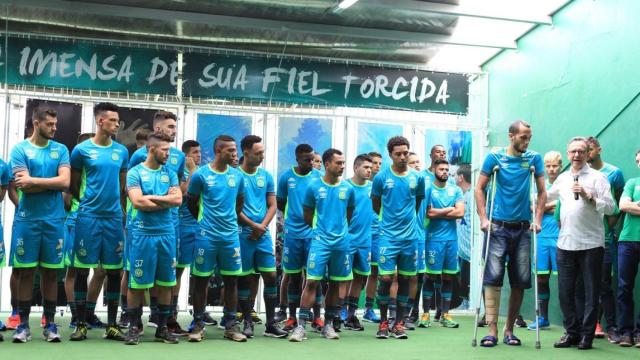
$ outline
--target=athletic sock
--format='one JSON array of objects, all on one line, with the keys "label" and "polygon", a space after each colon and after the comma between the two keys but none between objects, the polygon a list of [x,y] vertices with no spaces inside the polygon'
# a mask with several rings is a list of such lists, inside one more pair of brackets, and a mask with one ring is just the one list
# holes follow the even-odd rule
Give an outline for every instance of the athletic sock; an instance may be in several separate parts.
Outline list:
[{"label": "athletic sock", "polygon": [[19,314],[19,308],[18,304],[19,302],[17,298],[17,297],[12,294],[11,297],[10,302],[11,300],[11,307],[12,309],[11,316],[14,316]]},{"label": "athletic sock", "polygon": [[87,304],[86,300],[87,294],[87,285],[88,273],[78,271],[76,275],[74,283],[74,297],[76,305],[77,317],[77,323],[86,323],[86,312]]},{"label": "athletic sock", "polygon": [[161,328],[167,326],[167,321],[171,313],[172,305],[159,304],[158,307],[158,320],[159,318],[158,328]]},{"label": "athletic sock", "polygon": [[366,297],[365,300],[365,307],[368,311],[368,309],[372,309],[374,304],[374,298],[368,297]]},{"label": "athletic sock", "polygon": [[287,289],[287,297],[289,312],[289,318],[296,319],[296,310],[300,303],[300,297],[301,293],[300,284],[300,279],[290,278]]},{"label": "athletic sock", "polygon": [[390,298],[389,294],[390,292],[391,282],[379,281],[377,291],[377,296],[376,300],[378,304],[380,312],[380,317],[383,322],[387,320],[388,311],[390,303]]},{"label": "athletic sock", "polygon": [[387,317],[391,318],[396,319],[397,311],[397,297],[395,298],[390,298],[389,303],[389,316]]},{"label": "athletic sock", "polygon": [[76,320],[77,318],[77,313],[75,300],[73,301],[68,301],[68,306],[69,306],[72,317],[72,319]]},{"label": "athletic sock", "polygon": [[142,315],[140,307],[130,308],[127,307],[127,312],[129,319],[129,330],[133,327],[137,327],[139,323],[135,320],[137,319]]},{"label": "athletic sock", "polygon": [[250,289],[243,286],[246,281],[240,281],[240,283],[244,283],[242,285],[238,284],[237,297],[240,310],[243,315],[243,319],[246,321],[251,321],[251,313],[252,307],[249,300],[250,294]]},{"label": "athletic sock", "polygon": [[[441,290],[442,286],[442,282],[441,278],[437,278],[433,283],[434,291],[434,298],[437,298],[438,296],[442,297]],[[435,306],[436,310],[441,310],[440,308],[440,304],[437,302],[435,302]]]},{"label": "athletic sock", "polygon": [[170,317],[176,318],[177,320],[178,313],[177,309],[178,301],[178,296],[176,295],[177,296],[172,296],[172,300]]},{"label": "athletic sock", "polygon": [[540,309],[540,315],[548,320],[548,308],[550,296],[550,288],[548,282],[542,282],[538,284],[538,298]]},{"label": "athletic sock", "polygon": [[424,282],[424,278],[427,277],[423,274],[418,274],[418,280],[416,288],[416,292],[412,302],[411,311],[411,313],[413,313],[417,314],[418,312],[419,307],[419,303],[421,296],[421,290],[423,286]]},{"label": "athletic sock", "polygon": [[396,306],[396,322],[404,321],[405,317],[407,314],[407,308],[409,304],[409,297],[410,287],[409,280],[404,281],[398,281],[398,288]]},{"label": "athletic sock", "polygon": [[423,312],[425,313],[429,313],[433,301],[434,295],[434,283],[432,279],[428,277],[427,277],[424,282],[422,290],[423,306]]},{"label": "athletic sock", "polygon": [[87,302],[86,305],[86,319],[91,319],[95,314],[96,303],[94,302]]},{"label": "athletic sock", "polygon": [[107,275],[107,290],[106,288],[107,308],[108,312],[107,321],[108,325],[117,325],[117,315],[119,306],[120,290],[120,273],[113,273],[109,272]]},{"label": "athletic sock", "polygon": [[155,296],[150,296],[150,306],[149,304],[150,311],[150,315],[153,316],[157,315],[158,311],[158,298]]},{"label": "athletic sock", "polygon": [[224,306],[223,311],[224,320],[226,330],[230,329],[235,325],[236,321],[236,309],[233,309],[225,307]]},{"label": "athletic sock", "polygon": [[448,313],[448,312],[450,308],[452,296],[452,281],[449,279],[443,279],[442,282],[441,294],[442,298],[442,302],[441,313],[444,314]]},{"label": "athletic sock", "polygon": [[324,299],[323,292],[323,286],[318,285],[316,289],[316,293],[315,302],[313,306],[313,310],[314,320],[320,318],[321,316],[321,311],[323,304]]},{"label": "athletic sock", "polygon": [[349,317],[355,316],[355,313],[358,307],[358,302],[359,298],[350,296],[347,298],[347,302],[348,308],[347,307]]},{"label": "athletic sock", "polygon": [[[127,295],[125,294],[121,294],[120,297],[120,304],[122,312],[127,314],[128,315],[127,307],[128,305],[127,299]],[[130,322],[132,319],[133,318],[130,318]]]},{"label": "athletic sock", "polygon": [[339,318],[340,310],[341,312],[341,308],[340,304],[335,306],[325,306],[325,324],[332,324],[334,319]]},{"label": "athletic sock", "polygon": [[56,310],[56,303],[57,302],[53,301],[44,300],[43,307],[43,311],[45,319],[46,324],[54,323],[54,319]]},{"label": "athletic sock", "polygon": [[277,288],[274,284],[273,286],[265,286],[263,292],[263,296],[265,303],[265,308],[267,323],[272,323],[275,316],[275,309],[277,302]]},{"label": "athletic sock", "polygon": [[23,301],[19,300],[18,303],[18,313],[20,317],[20,325],[24,326],[29,327],[29,319],[31,307],[31,301]]},{"label": "athletic sock", "polygon": [[299,310],[298,319],[298,325],[302,326],[304,328],[306,327],[306,323],[312,320],[311,317],[312,317],[310,309],[305,307],[306,308],[301,307]]}]

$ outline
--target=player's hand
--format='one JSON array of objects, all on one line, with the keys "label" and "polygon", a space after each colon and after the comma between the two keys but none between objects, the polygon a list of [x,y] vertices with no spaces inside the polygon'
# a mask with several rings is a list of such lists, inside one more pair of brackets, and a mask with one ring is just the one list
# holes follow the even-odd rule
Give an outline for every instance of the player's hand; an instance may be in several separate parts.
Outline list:
[{"label": "player's hand", "polygon": [[486,219],[481,219],[481,231],[485,232],[488,231],[489,228],[491,224],[488,219],[484,218]]},{"label": "player's hand", "polygon": [[26,172],[22,172],[17,174],[14,180],[15,184],[18,189],[23,189],[25,190],[35,186],[34,179]]},{"label": "player's hand", "polygon": [[193,158],[194,157],[187,156],[185,160],[185,166],[190,174],[191,174],[197,170],[197,166]]},{"label": "player's hand", "polygon": [[534,232],[539,233],[541,230],[541,225],[535,222],[530,224],[530,231],[536,231]]},{"label": "player's hand", "polygon": [[266,232],[266,227],[260,224],[256,224],[255,226],[252,226],[253,230],[249,238],[255,240],[257,240],[261,238]]}]

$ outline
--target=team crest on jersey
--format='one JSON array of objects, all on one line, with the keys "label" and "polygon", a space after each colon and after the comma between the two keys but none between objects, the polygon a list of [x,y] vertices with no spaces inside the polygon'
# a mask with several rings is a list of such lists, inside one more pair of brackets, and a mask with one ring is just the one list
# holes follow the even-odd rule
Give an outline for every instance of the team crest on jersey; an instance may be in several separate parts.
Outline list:
[{"label": "team crest on jersey", "polygon": [[260,177],[259,177],[256,182],[257,187],[262,188],[265,186],[265,182],[264,178]]},{"label": "team crest on jersey", "polygon": [[176,157],[172,157],[170,161],[171,161],[171,164],[176,165],[177,165],[178,161],[178,159]]},{"label": "team crest on jersey", "polygon": [[417,185],[417,182],[415,177],[410,177],[409,180],[409,188],[411,189],[415,189]]},{"label": "team crest on jersey", "polygon": [[59,157],[59,153],[56,151],[51,151],[50,154],[50,158],[53,159],[58,159]]},{"label": "team crest on jersey", "polygon": [[134,275],[137,277],[142,277],[143,275],[143,270],[139,268],[136,268],[134,271]]},{"label": "team crest on jersey", "polygon": [[346,198],[346,190],[340,190],[339,195],[338,193],[338,198],[341,200],[345,200]]},{"label": "team crest on jersey", "polygon": [[119,153],[113,152],[111,156],[112,160],[114,161],[118,161],[120,159],[120,155],[118,154]]},{"label": "team crest on jersey", "polygon": [[24,255],[25,252],[23,247],[22,246],[18,246],[17,248],[16,246],[16,253],[19,257],[20,256]]},{"label": "team crest on jersey", "polygon": [[449,188],[447,192],[448,196],[454,196],[455,194],[455,189],[453,188]]},{"label": "team crest on jersey", "polygon": [[228,186],[231,187],[235,187],[236,185],[235,179],[232,177],[230,177],[227,182]]},{"label": "team crest on jersey", "polygon": [[82,248],[78,250],[78,254],[82,257],[85,257],[87,254],[86,249]]},{"label": "team crest on jersey", "polygon": [[163,183],[169,183],[169,176],[167,175],[163,175],[160,177],[160,181]]},{"label": "team crest on jersey", "polygon": [[309,269],[314,269],[316,265],[314,261],[310,261],[309,264]]},{"label": "team crest on jersey", "polygon": [[379,262],[381,263],[385,263],[386,259],[385,256],[381,255],[379,258]]},{"label": "team crest on jersey", "polygon": [[529,168],[529,162],[527,161],[522,161],[520,165],[521,168]]},{"label": "team crest on jersey", "polygon": [[201,265],[204,263],[204,258],[201,256],[197,256],[195,260],[196,264]]}]

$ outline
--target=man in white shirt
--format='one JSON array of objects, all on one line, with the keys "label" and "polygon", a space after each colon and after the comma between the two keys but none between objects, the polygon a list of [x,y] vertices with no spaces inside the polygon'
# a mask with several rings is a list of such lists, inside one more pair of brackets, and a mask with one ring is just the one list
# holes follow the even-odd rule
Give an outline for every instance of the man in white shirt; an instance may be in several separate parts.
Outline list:
[{"label": "man in white shirt", "polygon": [[[588,143],[585,138],[577,137],[570,140],[567,149],[567,156],[571,163],[571,168],[559,176],[548,192],[549,200],[559,199],[560,230],[557,245],[558,283],[560,304],[563,315],[563,323],[566,332],[559,341],[553,345],[557,348],[564,348],[577,345],[579,349],[591,349],[596,323],[600,282],[600,270],[604,252],[604,233],[603,216],[612,214],[615,206],[607,179],[601,172],[591,169],[587,164]],[[579,319],[576,312],[576,280],[580,275],[584,280],[584,317]]]}]

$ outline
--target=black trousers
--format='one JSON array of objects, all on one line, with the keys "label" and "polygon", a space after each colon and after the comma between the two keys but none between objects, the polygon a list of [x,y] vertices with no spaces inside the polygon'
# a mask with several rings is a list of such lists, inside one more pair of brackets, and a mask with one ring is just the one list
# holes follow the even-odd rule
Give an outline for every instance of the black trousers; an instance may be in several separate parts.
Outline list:
[{"label": "black trousers", "polygon": [[[567,334],[574,337],[584,337],[588,339],[593,339],[598,315],[598,302],[600,293],[601,277],[601,270],[604,252],[604,248],[599,247],[587,250],[571,251],[557,249],[559,299],[561,310],[563,314],[563,324]],[[584,304],[576,304],[576,294],[579,276],[582,278],[582,289],[584,293]],[[583,313],[580,317],[577,308],[584,308]]]}]

